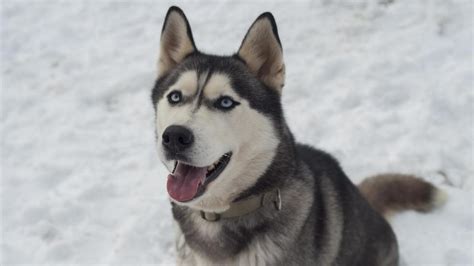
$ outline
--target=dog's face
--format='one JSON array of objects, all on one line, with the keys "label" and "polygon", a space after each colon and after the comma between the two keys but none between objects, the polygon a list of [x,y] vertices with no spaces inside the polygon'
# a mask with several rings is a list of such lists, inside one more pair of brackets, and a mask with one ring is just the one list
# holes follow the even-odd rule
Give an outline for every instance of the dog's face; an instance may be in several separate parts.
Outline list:
[{"label": "dog's face", "polygon": [[171,200],[176,203],[207,211],[224,211],[239,194],[253,185],[269,166],[276,151],[281,130],[278,125],[283,117],[280,102],[280,94],[284,80],[284,67],[281,48],[275,23],[271,14],[267,13],[261,15],[250,28],[237,54],[227,57],[206,55],[199,52],[195,46],[187,19],[179,8],[173,7],[167,13],[162,32],[158,77],[152,97],[156,113],[156,125],[157,147],[160,158],[170,171],[167,182],[167,189]]}]

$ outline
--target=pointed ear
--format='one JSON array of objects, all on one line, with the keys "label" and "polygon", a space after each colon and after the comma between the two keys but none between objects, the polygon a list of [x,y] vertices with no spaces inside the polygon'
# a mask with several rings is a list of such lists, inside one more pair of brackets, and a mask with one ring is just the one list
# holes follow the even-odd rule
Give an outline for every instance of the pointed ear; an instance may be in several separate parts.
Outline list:
[{"label": "pointed ear", "polygon": [[160,53],[158,65],[158,77],[160,77],[178,64],[188,55],[196,51],[196,49],[189,24],[182,10],[175,6],[169,7],[169,9],[165,18],[161,35],[160,48]]},{"label": "pointed ear", "polygon": [[251,72],[257,76],[264,84],[281,92],[284,85],[285,75],[285,67],[283,59],[282,47],[280,41],[276,24],[273,15],[267,12],[260,15],[252,25],[248,31],[239,49],[238,54],[239,57],[244,60]]}]

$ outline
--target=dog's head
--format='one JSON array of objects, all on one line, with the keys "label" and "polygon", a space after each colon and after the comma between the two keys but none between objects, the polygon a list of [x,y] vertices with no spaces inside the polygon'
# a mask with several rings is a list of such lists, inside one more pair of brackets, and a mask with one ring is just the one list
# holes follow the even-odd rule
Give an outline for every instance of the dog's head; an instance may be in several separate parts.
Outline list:
[{"label": "dog's head", "polygon": [[176,203],[207,211],[223,211],[229,207],[229,203],[245,190],[252,186],[270,165],[280,141],[282,129],[280,125],[283,119],[280,96],[284,81],[285,72],[281,46],[274,18],[269,12],[260,15],[248,31],[237,53],[232,56],[216,56],[204,54],[198,51],[194,42],[190,26],[183,12],[178,7],[171,7],[166,16],[161,34],[160,53],[158,65],[158,78],[152,94],[152,98],[156,113],[156,127],[157,147],[160,158],[170,171],[167,182],[167,189],[171,199]]}]

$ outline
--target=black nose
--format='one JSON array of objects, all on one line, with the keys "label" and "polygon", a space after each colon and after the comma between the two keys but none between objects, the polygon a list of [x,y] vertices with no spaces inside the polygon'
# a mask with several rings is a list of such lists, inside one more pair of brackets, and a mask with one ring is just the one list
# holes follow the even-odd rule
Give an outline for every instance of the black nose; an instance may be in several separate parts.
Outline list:
[{"label": "black nose", "polygon": [[162,145],[169,151],[175,153],[181,152],[188,148],[192,145],[194,141],[194,137],[191,131],[184,127],[180,126],[172,125],[167,128],[164,132],[162,136]]}]

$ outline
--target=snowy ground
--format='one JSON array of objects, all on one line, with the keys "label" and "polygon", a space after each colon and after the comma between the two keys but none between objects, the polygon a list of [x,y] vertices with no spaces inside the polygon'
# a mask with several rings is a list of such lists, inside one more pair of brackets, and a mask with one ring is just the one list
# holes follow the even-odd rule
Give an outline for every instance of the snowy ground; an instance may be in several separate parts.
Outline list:
[{"label": "snowy ground", "polygon": [[[158,161],[154,148],[153,111],[149,97],[154,78],[161,24],[167,9],[173,3],[164,1],[117,2],[103,1],[66,2],[40,1],[2,1],[1,25],[2,55],[1,131],[2,265],[55,263],[98,264],[173,264],[173,232],[165,185],[166,172]],[[288,121],[298,139],[327,150],[339,158],[347,174],[357,182],[367,175],[387,171],[416,173],[439,185],[449,193],[450,200],[444,208],[426,216],[409,211],[393,218],[392,222],[399,239],[403,261],[407,265],[473,265],[473,130],[472,2],[449,0],[397,0],[387,6],[372,1],[321,1],[278,2],[194,1],[180,4],[190,20],[198,47],[205,51],[227,54],[236,51],[250,23],[263,11],[272,11],[278,22],[287,65],[287,80],[283,98]]]}]

